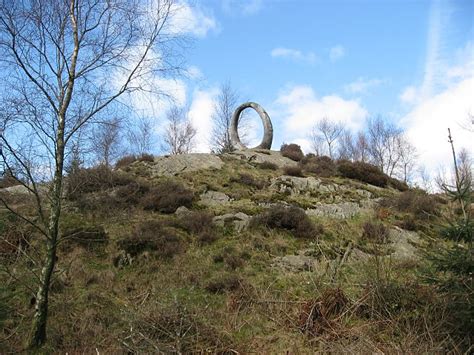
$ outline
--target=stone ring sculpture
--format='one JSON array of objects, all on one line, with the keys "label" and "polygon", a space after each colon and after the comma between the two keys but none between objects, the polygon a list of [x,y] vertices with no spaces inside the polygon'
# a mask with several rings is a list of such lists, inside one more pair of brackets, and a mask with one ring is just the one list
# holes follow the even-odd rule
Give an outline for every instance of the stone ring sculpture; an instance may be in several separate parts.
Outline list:
[{"label": "stone ring sculpture", "polygon": [[257,112],[261,119],[263,123],[264,129],[264,135],[260,145],[250,149],[271,149],[272,142],[273,138],[273,127],[269,116],[265,110],[258,104],[254,102],[246,102],[239,106],[234,112],[232,118],[231,124],[229,130],[230,139],[232,147],[236,150],[244,150],[249,149],[241,143],[238,133],[238,125],[241,115],[242,111],[248,108],[252,108]]}]

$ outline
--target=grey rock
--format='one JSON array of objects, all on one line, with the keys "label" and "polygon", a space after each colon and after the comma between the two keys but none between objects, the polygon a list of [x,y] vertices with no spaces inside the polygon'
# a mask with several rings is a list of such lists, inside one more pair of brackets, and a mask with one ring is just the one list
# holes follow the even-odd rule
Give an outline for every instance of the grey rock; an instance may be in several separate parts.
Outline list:
[{"label": "grey rock", "polygon": [[287,271],[295,272],[304,271],[313,271],[317,266],[317,260],[311,257],[299,254],[297,255],[288,255],[280,257],[273,258],[273,266],[281,268]]},{"label": "grey rock", "polygon": [[286,157],[283,157],[280,152],[276,151],[267,150],[263,151],[255,150],[238,150],[233,152],[224,154],[224,156],[238,160],[242,160],[251,163],[255,163],[260,164],[265,162],[275,164],[277,167],[282,168],[288,166],[296,166],[298,163]]},{"label": "grey rock", "polygon": [[284,175],[273,179],[270,185],[270,188],[281,193],[288,193],[293,195],[304,194],[309,194],[313,192],[319,192],[330,193],[338,191],[338,185],[334,184],[323,184],[321,180],[317,178],[313,177],[300,177],[288,176]]},{"label": "grey rock", "polygon": [[341,202],[343,203],[329,204],[320,204],[310,209],[306,209],[306,214],[310,216],[314,216],[321,217],[325,216],[334,218],[345,219],[351,218],[361,213],[362,209],[358,203],[352,202]]},{"label": "grey rock", "polygon": [[188,208],[184,206],[181,206],[176,209],[175,214],[178,217],[184,217],[190,214],[191,212]]},{"label": "grey rock", "polygon": [[206,154],[195,153],[191,154],[173,155],[168,156],[156,157],[153,163],[149,163],[151,170],[151,176],[173,176],[180,173],[196,171],[207,169],[214,169],[218,170],[222,168],[224,164],[222,160],[217,156],[213,154]]},{"label": "grey rock", "polygon": [[397,227],[390,229],[389,238],[390,246],[394,251],[390,256],[396,259],[418,259],[417,250],[417,246],[420,242],[420,238],[416,232],[411,231],[407,231]]},{"label": "grey rock", "polygon": [[250,222],[251,217],[246,214],[242,212],[234,213],[230,213],[214,217],[213,222],[217,225],[223,227],[223,226],[232,225],[236,231],[240,232],[246,229]]},{"label": "grey rock", "polygon": [[224,193],[210,190],[200,195],[200,203],[204,205],[211,206],[220,205],[225,204],[231,201],[230,197],[228,196]]}]

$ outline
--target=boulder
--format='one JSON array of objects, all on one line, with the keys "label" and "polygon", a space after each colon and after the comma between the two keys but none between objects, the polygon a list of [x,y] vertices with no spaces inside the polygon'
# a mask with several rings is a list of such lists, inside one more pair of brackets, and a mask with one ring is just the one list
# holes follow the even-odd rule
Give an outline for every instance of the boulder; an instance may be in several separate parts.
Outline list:
[{"label": "boulder", "polygon": [[266,150],[250,150],[236,151],[224,154],[225,157],[234,158],[232,159],[243,160],[252,163],[260,164],[265,162],[274,164],[280,168],[287,166],[296,166],[298,163],[290,159],[282,156],[280,152],[276,151]]},{"label": "boulder", "polygon": [[352,202],[341,202],[343,203],[327,204],[319,204],[312,208],[305,211],[307,215],[311,216],[324,217],[328,217],[342,219],[346,219],[351,218],[361,213],[362,209],[358,203]]},{"label": "boulder", "polygon": [[206,154],[195,153],[191,154],[171,155],[169,156],[155,157],[154,162],[149,164],[152,177],[157,176],[173,176],[180,173],[189,172],[207,169],[214,169],[218,170],[222,168],[224,164],[222,160],[217,156],[213,154]]},{"label": "boulder", "polygon": [[236,231],[240,232],[247,228],[250,222],[251,217],[246,214],[242,212],[236,213],[230,213],[214,217],[213,222],[217,225],[223,227],[231,224]]},{"label": "boulder", "polygon": [[231,201],[230,197],[224,193],[210,190],[200,195],[200,203],[204,205],[211,206],[220,205],[225,204]]}]

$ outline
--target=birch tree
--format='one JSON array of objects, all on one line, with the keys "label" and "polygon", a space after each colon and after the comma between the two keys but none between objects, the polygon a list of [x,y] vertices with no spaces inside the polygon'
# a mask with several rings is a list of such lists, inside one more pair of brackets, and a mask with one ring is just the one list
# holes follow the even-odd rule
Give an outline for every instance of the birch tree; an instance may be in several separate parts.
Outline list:
[{"label": "birch tree", "polygon": [[[13,164],[21,168],[26,180],[18,181],[31,193],[36,207],[36,217],[22,215],[2,197],[4,207],[32,226],[43,239],[44,255],[39,266],[33,327],[29,345],[32,349],[45,344],[48,315],[48,297],[56,261],[57,246],[61,239],[61,220],[65,155],[78,131],[92,123],[105,108],[117,104],[125,94],[142,90],[147,77],[156,73],[164,75],[176,73],[175,51],[180,48],[179,35],[171,26],[171,18],[174,12],[173,0],[134,1],[126,0],[0,0],[0,100],[7,104],[0,113],[3,131],[0,140],[2,145],[1,156],[2,163],[7,167]],[[35,163],[43,166],[42,171],[50,172],[50,178],[45,181],[39,180],[35,171],[21,153],[22,140],[27,136],[38,154]]]}]

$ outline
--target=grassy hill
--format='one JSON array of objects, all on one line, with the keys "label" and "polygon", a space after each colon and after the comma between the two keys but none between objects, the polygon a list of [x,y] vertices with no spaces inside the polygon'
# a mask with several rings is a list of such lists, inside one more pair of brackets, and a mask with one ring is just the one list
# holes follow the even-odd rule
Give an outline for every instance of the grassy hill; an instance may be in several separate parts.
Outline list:
[{"label": "grassy hill", "polygon": [[[440,237],[447,216],[454,208],[446,198],[411,189],[371,168],[360,164],[308,157],[297,163],[274,152],[248,152],[221,155],[195,155],[121,160],[115,170],[99,167],[74,171],[68,178],[61,229],[63,235],[51,294],[47,352],[67,353],[308,353],[321,352],[350,353],[422,353],[466,351],[472,343],[472,290],[454,298],[451,288],[442,288],[450,274],[435,266],[433,258],[454,245]],[[39,272],[36,260],[44,252],[31,228],[6,210],[2,210],[0,227],[4,237],[0,245],[3,271],[0,275],[0,353],[20,351],[29,332],[33,310],[35,273]],[[25,213],[33,214],[29,194],[15,190],[1,192]],[[472,288],[472,275],[466,279]],[[472,258],[472,247],[466,256]]]}]

